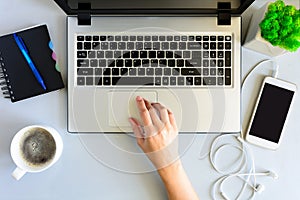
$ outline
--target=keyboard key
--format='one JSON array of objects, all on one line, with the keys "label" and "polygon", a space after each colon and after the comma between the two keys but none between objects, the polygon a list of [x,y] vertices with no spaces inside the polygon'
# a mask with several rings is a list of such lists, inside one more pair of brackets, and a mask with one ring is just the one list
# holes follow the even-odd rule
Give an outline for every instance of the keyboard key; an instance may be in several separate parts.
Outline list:
[{"label": "keyboard key", "polygon": [[201,85],[201,77],[195,77],[194,80],[194,85]]},{"label": "keyboard key", "polygon": [[150,60],[148,59],[143,59],[142,62],[142,66],[145,67],[150,67]]},{"label": "keyboard key", "polygon": [[141,76],[145,76],[145,68],[138,68],[138,75]]},{"label": "keyboard key", "polygon": [[190,41],[194,41],[195,37],[193,36],[188,36],[188,40]]},{"label": "keyboard key", "polygon": [[208,76],[209,74],[209,68],[203,68],[203,74],[204,76]]},{"label": "keyboard key", "polygon": [[210,41],[216,41],[216,36],[210,36]]},{"label": "keyboard key", "polygon": [[113,54],[115,53],[112,51],[105,51],[105,58],[112,58],[115,56]]},{"label": "keyboard key", "polygon": [[124,60],[122,59],[117,59],[116,62],[116,66],[119,67],[123,67],[124,65]]},{"label": "keyboard key", "polygon": [[151,36],[145,36],[145,41],[151,41]]},{"label": "keyboard key", "polygon": [[173,41],[173,36],[167,36],[166,39],[167,37],[167,41]]},{"label": "keyboard key", "polygon": [[83,49],[83,43],[81,42],[77,42],[77,50],[79,50]]},{"label": "keyboard key", "polygon": [[86,77],[86,85],[93,85],[93,77]]},{"label": "keyboard key", "polygon": [[153,50],[160,50],[161,48],[160,47],[160,43],[158,42],[153,42]]},{"label": "keyboard key", "polygon": [[143,41],[143,36],[137,36],[137,41]]},{"label": "keyboard key", "polygon": [[77,37],[77,41],[84,41],[84,36],[80,35],[78,36]]},{"label": "keyboard key", "polygon": [[121,39],[121,36],[115,36],[115,41],[121,41],[122,37]]},{"label": "keyboard key", "polygon": [[231,85],[231,69],[230,68],[226,68],[225,71],[225,85]]},{"label": "keyboard key", "polygon": [[151,59],[151,67],[158,67],[158,60],[156,59]]},{"label": "keyboard key", "polygon": [[224,36],[219,36],[217,37],[218,41],[223,41],[224,40]]},{"label": "keyboard key", "polygon": [[210,51],[210,58],[216,58],[216,51]]},{"label": "keyboard key", "polygon": [[216,42],[211,42],[210,45],[210,49],[214,50],[215,48],[216,50]]},{"label": "keyboard key", "polygon": [[158,36],[152,36],[152,41],[158,41]]},{"label": "keyboard key", "polygon": [[111,74],[111,69],[109,68],[104,68],[103,71],[103,75],[106,76],[110,76]]},{"label": "keyboard key", "polygon": [[218,67],[223,67],[224,65],[224,61],[223,60],[219,60],[217,61]]},{"label": "keyboard key", "polygon": [[157,51],[157,58],[165,58],[165,51]]},{"label": "keyboard key", "polygon": [[171,74],[171,69],[169,68],[165,68],[164,67],[163,72],[165,76],[170,76]]},{"label": "keyboard key", "polygon": [[111,74],[114,76],[119,76],[120,75],[120,71],[119,68],[112,68],[111,70]]},{"label": "keyboard key", "polygon": [[183,59],[178,59],[177,62],[176,66],[179,67],[184,67],[184,63],[185,64]]},{"label": "keyboard key", "polygon": [[107,39],[106,36],[102,36],[104,35],[100,36],[100,41],[105,41]]},{"label": "keyboard key", "polygon": [[173,68],[172,71],[172,75],[174,76],[178,76],[180,73],[180,68]]},{"label": "keyboard key", "polygon": [[202,39],[202,37],[200,36],[196,36],[196,41],[201,41]]},{"label": "keyboard key", "polygon": [[180,36],[174,36],[174,41],[180,41]]},{"label": "keyboard key", "polygon": [[135,49],[134,44],[133,42],[127,42],[127,49],[130,50],[134,50]]},{"label": "keyboard key", "polygon": [[155,85],[161,85],[161,77],[155,77]]},{"label": "keyboard key", "polygon": [[84,42],[84,49],[87,50],[91,49],[91,42]]},{"label": "keyboard key", "polygon": [[174,57],[177,58],[182,58],[182,51],[175,51],[174,53]]},{"label": "keyboard key", "polygon": [[88,67],[89,66],[89,62],[88,59],[80,59],[78,60],[77,61],[77,67]]},{"label": "keyboard key", "polygon": [[225,41],[231,41],[231,36],[225,36]]},{"label": "keyboard key", "polygon": [[134,67],[138,67],[141,66],[141,60],[140,59],[137,59],[133,60],[133,65]]},{"label": "keyboard key", "polygon": [[203,58],[209,58],[209,51],[203,51]]},{"label": "keyboard key", "polygon": [[107,65],[106,64],[106,60],[104,59],[100,59],[98,65],[99,63],[99,67],[106,67]]},{"label": "keyboard key", "polygon": [[107,36],[107,41],[114,41],[114,36]]},{"label": "keyboard key", "polygon": [[187,36],[181,36],[181,40],[183,41],[187,41]]},{"label": "keyboard key", "polygon": [[186,75],[190,76],[201,75],[201,68],[182,68],[181,71],[181,75],[187,76]]},{"label": "keyboard key", "polygon": [[216,85],[216,77],[203,77],[203,85]]},{"label": "keyboard key", "polygon": [[169,43],[167,42],[162,42],[161,45],[161,49],[164,50],[168,50],[169,48]]},{"label": "keyboard key", "polygon": [[110,77],[104,77],[103,80],[103,85],[111,85],[111,81]]},{"label": "keyboard key", "polygon": [[131,58],[139,58],[139,52],[137,51],[131,51]]},{"label": "keyboard key", "polygon": [[136,68],[129,68],[129,73],[128,71],[129,75],[130,76],[136,76],[137,75],[137,71]]},{"label": "keyboard key", "polygon": [[93,41],[99,41],[99,36],[93,36]]},{"label": "keyboard key", "polygon": [[121,74],[122,76],[127,75],[128,75],[128,68],[121,68]]},{"label": "keyboard key", "polygon": [[120,51],[113,51],[114,53],[114,58],[117,58],[115,59],[120,58],[122,57],[122,52]]},{"label": "keyboard key", "polygon": [[77,77],[77,85],[85,85],[85,77]]},{"label": "keyboard key", "polygon": [[231,43],[229,42],[225,42],[225,49],[231,49]]},{"label": "keyboard key", "polygon": [[140,58],[147,58],[148,56],[148,55],[147,51],[140,51]]},{"label": "keyboard key", "polygon": [[178,48],[178,43],[176,42],[170,42],[170,49],[173,50],[177,50]]},{"label": "keyboard key", "polygon": [[77,58],[87,58],[87,51],[77,51]]},{"label": "keyboard key", "polygon": [[104,51],[97,51],[97,58],[104,58]]},{"label": "keyboard key", "polygon": [[194,59],[201,58],[201,51],[192,51],[192,58]]},{"label": "keyboard key", "polygon": [[179,48],[180,50],[184,50],[188,47],[185,46],[187,46],[186,43],[187,42],[179,42]]},{"label": "keyboard key", "polygon": [[92,40],[92,36],[85,36],[85,40],[87,41],[91,41]]},{"label": "keyboard key", "polygon": [[112,77],[113,83],[117,83],[117,85],[154,85],[154,78],[152,77],[124,77],[118,78],[120,77]]},{"label": "keyboard key", "polygon": [[223,76],[224,74],[224,69],[223,68],[219,68],[217,69],[217,73],[219,76]]},{"label": "keyboard key", "polygon": [[203,49],[204,49],[208,50],[209,48],[209,43],[208,42],[204,42],[203,45]]},{"label": "keyboard key", "polygon": [[[101,45],[101,49],[103,50],[107,50],[108,48],[108,42],[102,42]],[[113,49],[115,48],[110,48]]]},{"label": "keyboard key", "polygon": [[188,42],[188,47],[187,48],[191,50],[197,49],[195,50],[200,49],[201,49],[201,43],[197,42]]},{"label": "keyboard key", "polygon": [[217,69],[214,68],[210,69],[210,74],[211,76],[215,76],[216,74],[216,70]]},{"label": "keyboard key", "polygon": [[136,36],[131,36],[129,37],[130,41],[136,41]]},{"label": "keyboard key", "polygon": [[207,60],[203,60],[203,67],[209,67],[209,61]]},{"label": "keyboard key", "polygon": [[166,37],[164,36],[159,36],[159,41],[165,41],[166,39]]},{"label": "keyboard key", "polygon": [[143,50],[143,42],[136,42],[136,50]]},{"label": "keyboard key", "polygon": [[210,67],[216,67],[216,61],[217,60],[214,59],[210,60]]},{"label": "keyboard key", "polygon": [[169,59],[167,65],[169,67],[175,67],[175,59]]},{"label": "keyboard key", "polygon": [[96,52],[94,51],[88,51],[88,58],[96,58]]},{"label": "keyboard key", "polygon": [[162,68],[155,68],[155,75],[157,76],[161,76],[162,74]]},{"label": "keyboard key", "polygon": [[191,59],[187,60],[190,64],[192,67],[201,67],[201,59]]},{"label": "keyboard key", "polygon": [[154,75],[154,69],[152,68],[146,68],[146,74],[147,76],[150,75],[148,76]]},{"label": "keyboard key", "polygon": [[[118,43],[116,42],[110,42],[109,47],[110,45],[110,50],[117,50],[118,48]],[[105,44],[106,46],[106,41]],[[102,50],[102,47],[101,48]]]},{"label": "keyboard key", "polygon": [[183,58],[190,58],[191,54],[191,52],[189,51],[183,51]]},{"label": "keyboard key", "polygon": [[221,85],[219,86],[224,85],[223,78],[224,77],[217,77],[217,85]]},{"label": "keyboard key", "polygon": [[118,42],[118,49],[121,50],[125,50],[126,48],[126,43],[124,42]]},{"label": "keyboard key", "polygon": [[156,58],[156,51],[150,51],[148,52],[149,54],[149,58]]},{"label": "keyboard key", "polygon": [[169,85],[169,77],[163,77],[162,80],[162,84],[165,85]]},{"label": "keyboard key", "polygon": [[95,68],[94,74],[97,75],[102,75],[102,68]]},{"label": "keyboard key", "polygon": [[93,68],[77,68],[77,75],[93,75]]},{"label": "keyboard key", "polygon": [[97,76],[96,78],[95,76],[95,80],[93,81],[95,81],[95,85],[102,85],[102,77]]},{"label": "keyboard key", "polygon": [[184,82],[184,77],[177,77],[177,84],[180,85],[184,85],[185,81]]},{"label": "keyboard key", "polygon": [[100,49],[100,42],[92,42],[92,49],[96,50]]},{"label": "keyboard key", "polygon": [[231,65],[231,51],[225,51],[225,67],[230,67]]},{"label": "keyboard key", "polygon": [[209,36],[203,36],[203,41],[209,41]]},{"label": "keyboard key", "polygon": [[145,42],[144,45],[144,49],[147,50],[151,50],[152,48],[152,43],[150,42]]},{"label": "keyboard key", "polygon": [[115,67],[116,63],[115,59],[108,59],[107,62],[107,66],[110,67]]},{"label": "keyboard key", "polygon": [[193,77],[186,77],[186,85],[193,85],[194,81],[193,82]]},{"label": "keyboard key", "polygon": [[122,41],[128,41],[129,39],[129,37],[127,36],[122,36]]},{"label": "keyboard key", "polygon": [[130,58],[131,54],[130,51],[122,51],[122,57],[125,58]]},{"label": "keyboard key", "polygon": [[162,67],[166,67],[167,65],[167,60],[165,59],[160,59],[159,62],[159,66]]},{"label": "keyboard key", "polygon": [[132,67],[132,60],[130,59],[126,59],[125,62],[125,67]]},{"label": "keyboard key", "polygon": [[95,59],[91,59],[90,62],[90,66],[93,67],[98,67],[98,61]]},{"label": "keyboard key", "polygon": [[218,42],[218,49],[220,50],[224,49],[224,43],[222,42]]},{"label": "keyboard key", "polygon": [[177,83],[176,78],[176,77],[170,77],[170,85],[176,85],[176,81]]},{"label": "keyboard key", "polygon": [[224,52],[222,51],[218,51],[217,53],[217,57],[220,58],[224,58]]}]

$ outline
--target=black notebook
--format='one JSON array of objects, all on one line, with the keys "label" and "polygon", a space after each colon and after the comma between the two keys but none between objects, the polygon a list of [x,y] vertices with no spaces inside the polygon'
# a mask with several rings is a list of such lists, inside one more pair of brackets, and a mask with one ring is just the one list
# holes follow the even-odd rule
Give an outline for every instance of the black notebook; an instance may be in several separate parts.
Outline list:
[{"label": "black notebook", "polygon": [[56,58],[46,24],[34,27],[20,31],[16,33],[23,41],[28,51],[28,53],[33,63],[43,80],[46,87],[46,90],[41,86],[31,69],[28,63],[17,44],[13,35],[13,33],[0,37],[0,83],[4,96],[10,98],[12,102],[14,102],[63,88],[64,86],[59,68],[56,64]]}]

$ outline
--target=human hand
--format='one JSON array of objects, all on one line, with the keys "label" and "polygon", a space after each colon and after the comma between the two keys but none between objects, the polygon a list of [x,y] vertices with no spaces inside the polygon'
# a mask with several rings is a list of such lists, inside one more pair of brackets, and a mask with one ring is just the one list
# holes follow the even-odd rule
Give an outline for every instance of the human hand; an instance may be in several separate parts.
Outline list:
[{"label": "human hand", "polygon": [[145,99],[139,96],[136,99],[137,106],[141,117],[142,125],[137,120],[133,118],[129,118],[132,128],[137,140],[138,144],[152,162],[157,169],[163,168],[175,162],[178,158],[178,131],[175,119],[173,113],[169,110],[159,103],[150,103]]}]

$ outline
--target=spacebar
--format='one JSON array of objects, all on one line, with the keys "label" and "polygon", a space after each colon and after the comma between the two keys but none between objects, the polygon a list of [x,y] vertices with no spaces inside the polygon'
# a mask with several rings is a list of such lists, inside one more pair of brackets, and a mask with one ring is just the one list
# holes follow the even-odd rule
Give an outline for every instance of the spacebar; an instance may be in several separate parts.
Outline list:
[{"label": "spacebar", "polygon": [[154,78],[152,77],[112,77],[112,84],[115,85],[154,85]]}]

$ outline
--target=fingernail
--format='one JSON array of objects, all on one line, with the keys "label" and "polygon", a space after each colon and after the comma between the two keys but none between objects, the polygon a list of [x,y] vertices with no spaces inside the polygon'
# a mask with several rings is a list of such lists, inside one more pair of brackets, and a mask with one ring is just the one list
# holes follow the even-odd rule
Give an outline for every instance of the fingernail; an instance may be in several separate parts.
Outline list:
[{"label": "fingernail", "polygon": [[138,101],[140,101],[144,99],[140,96],[137,96],[136,99]]}]

